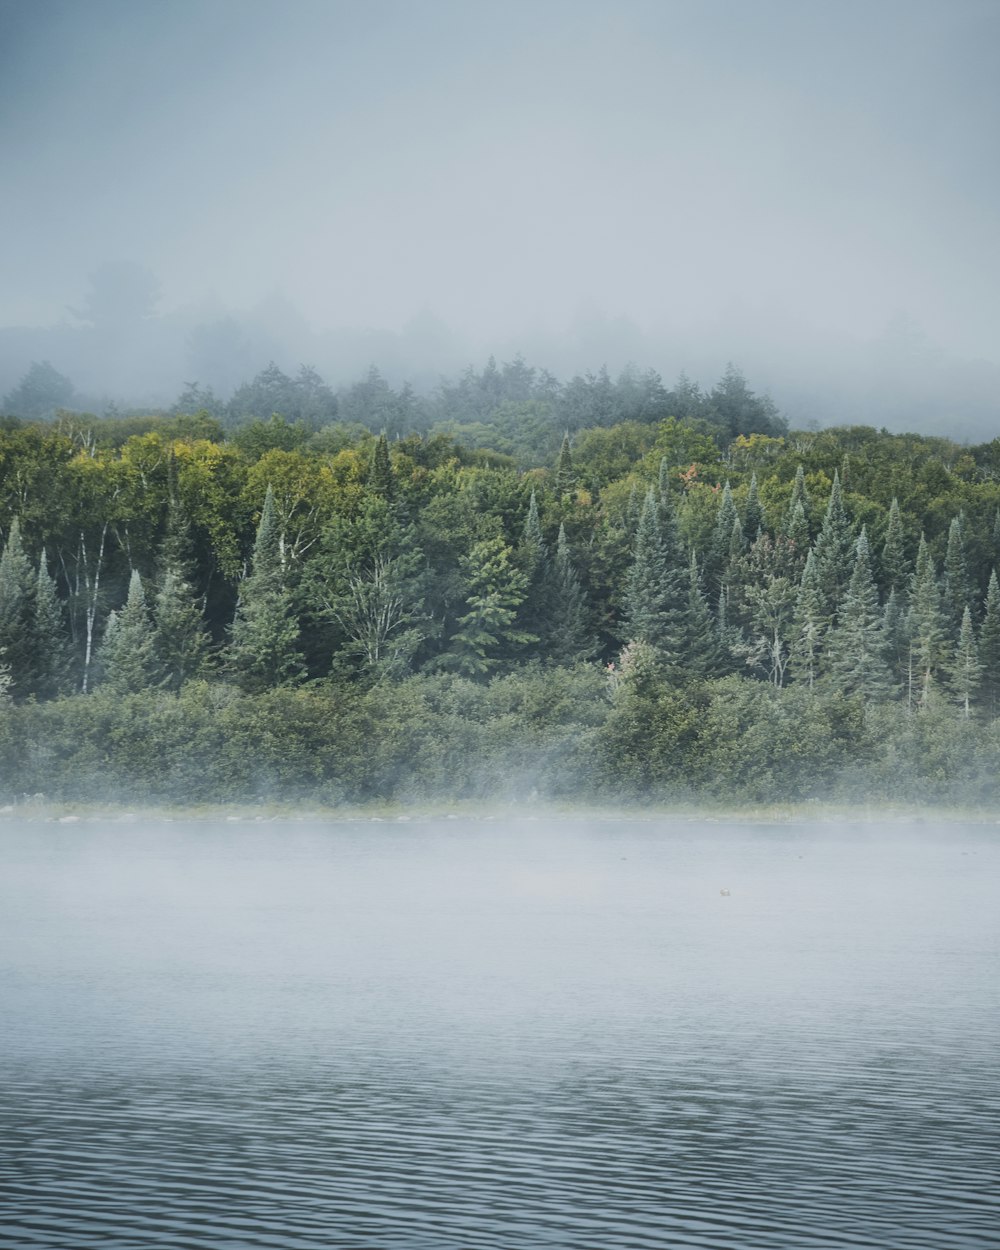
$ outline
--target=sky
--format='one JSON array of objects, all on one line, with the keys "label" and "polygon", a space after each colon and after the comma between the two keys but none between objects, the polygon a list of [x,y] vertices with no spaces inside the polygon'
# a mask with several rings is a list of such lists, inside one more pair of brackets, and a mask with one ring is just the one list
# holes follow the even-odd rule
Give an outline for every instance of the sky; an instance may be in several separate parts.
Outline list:
[{"label": "sky", "polygon": [[236,311],[283,308],[310,335],[344,331],[395,334],[442,323],[470,354],[494,351],[579,367],[637,351],[668,376],[734,359],[785,394],[872,356],[994,379],[1000,366],[1000,123],[1000,6],[992,0],[604,0],[461,0],[200,0],[0,0],[0,147],[3,157],[1,327],[46,326],[71,318],[100,264],[127,260],[152,270],[162,286],[158,312],[208,320]]}]

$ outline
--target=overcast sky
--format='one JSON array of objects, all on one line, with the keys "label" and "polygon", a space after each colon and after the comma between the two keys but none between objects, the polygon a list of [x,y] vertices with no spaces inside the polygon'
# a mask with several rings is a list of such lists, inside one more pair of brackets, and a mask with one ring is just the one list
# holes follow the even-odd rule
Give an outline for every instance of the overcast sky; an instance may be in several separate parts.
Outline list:
[{"label": "overcast sky", "polygon": [[165,310],[203,301],[244,309],[280,291],[315,329],[354,326],[398,329],[425,309],[484,345],[543,341],[592,316],[627,319],[658,342],[696,334],[720,338],[723,358],[757,338],[871,341],[906,317],[947,354],[1000,362],[999,5],[995,0],[604,0],[505,2],[393,0],[0,0],[0,140],[3,156],[1,325],[50,324],[79,302],[89,274],[105,259],[135,260],[157,273]]}]

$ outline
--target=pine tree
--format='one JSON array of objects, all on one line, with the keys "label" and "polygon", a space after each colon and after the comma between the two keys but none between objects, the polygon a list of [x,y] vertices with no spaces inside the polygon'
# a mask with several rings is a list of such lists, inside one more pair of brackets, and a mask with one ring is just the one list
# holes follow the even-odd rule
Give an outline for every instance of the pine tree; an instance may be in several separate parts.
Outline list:
[{"label": "pine tree", "polygon": [[791,514],[786,521],[785,534],[788,539],[804,557],[810,546],[810,532],[808,519],[802,501],[798,501],[794,504]]},{"label": "pine tree", "polygon": [[158,685],[162,679],[162,672],[156,656],[154,633],[141,580],[137,570],[132,570],[127,599],[122,609],[109,615],[98,658],[103,685],[118,694],[138,693]]},{"label": "pine tree", "polygon": [[49,575],[43,553],[40,559],[36,578],[34,600],[34,644],[35,657],[33,679],[33,692],[41,698],[51,698],[61,693],[68,685],[70,662],[64,629],[62,605],[58,597],[55,581]]},{"label": "pine tree", "polygon": [[572,491],[576,482],[576,476],[573,465],[570,443],[569,433],[566,432],[562,441],[557,463],[555,481],[556,496],[560,499]]},{"label": "pine tree", "polygon": [[734,525],[739,519],[728,480],[723,489],[705,563],[705,575],[707,583],[712,590],[721,589],[725,582],[732,548]]},{"label": "pine tree", "polygon": [[867,533],[864,527],[856,543],[855,563],[848,589],[842,604],[838,624],[831,633],[828,642],[827,669],[837,687],[845,694],[859,694],[866,700],[886,698],[892,689],[892,677],[886,660],[882,613],[878,600],[878,593],[872,573]]},{"label": "pine tree", "polygon": [[790,651],[790,666],[793,676],[813,689],[820,674],[827,617],[814,550],[809,549],[795,605],[792,641]]},{"label": "pine tree", "polygon": [[831,620],[835,618],[853,573],[855,554],[852,527],[844,507],[839,474],[835,471],[830,499],[821,529],[814,546],[819,582]]},{"label": "pine tree", "polygon": [[167,526],[161,551],[159,586],[154,605],[156,650],[169,687],[176,691],[187,681],[203,673],[208,658],[209,640],[202,613],[191,580],[188,527],[179,503],[174,496],[168,506]]},{"label": "pine tree", "polygon": [[659,509],[654,492],[651,487],[647,493],[635,538],[633,562],[627,577],[625,604],[628,641],[638,641],[654,646],[675,658],[678,644],[679,613],[683,605],[684,592],[678,580],[676,570],[670,566],[661,535]]},{"label": "pine tree", "polygon": [[808,513],[810,501],[805,484],[805,478],[803,466],[798,464],[793,484],[792,492],[787,505],[781,531],[788,537],[799,544],[800,540],[793,531],[792,525],[797,513],[801,508],[801,514],[806,520],[806,541],[803,546],[808,544]]},{"label": "pine tree", "polygon": [[36,577],[22,544],[19,520],[15,516],[0,559],[0,662],[7,666],[11,680],[11,690],[18,695],[25,695],[31,690],[35,667],[34,606]]},{"label": "pine tree", "polygon": [[949,658],[947,619],[943,610],[934,564],[922,539],[925,556],[919,554],[907,620],[907,627],[910,639],[908,701],[911,705],[915,699],[921,707],[926,707],[932,695],[934,680]]},{"label": "pine tree", "polygon": [[253,691],[296,681],[303,675],[304,661],[298,648],[299,629],[283,579],[279,531],[274,511],[273,492],[268,486],[256,537],[250,573],[241,582],[237,611],[231,630],[228,665],[245,689]]},{"label": "pine tree", "polygon": [[893,497],[890,507],[884,545],[882,549],[880,563],[881,575],[880,582],[886,592],[894,589],[898,594],[902,594],[907,587],[912,570],[906,555],[902,521],[898,499]]},{"label": "pine tree", "polygon": [[552,565],[550,610],[545,636],[549,656],[556,664],[567,665],[590,658],[596,652],[596,642],[588,630],[588,612],[585,594],[574,569],[564,526],[560,525],[555,556]]},{"label": "pine tree", "polygon": [[962,617],[971,600],[971,588],[964,545],[961,517],[957,515],[951,522],[943,571],[942,586],[943,606],[954,637],[958,636]]},{"label": "pine tree", "polygon": [[970,716],[971,705],[976,699],[982,679],[983,671],[978,654],[978,649],[970,610],[967,605],[964,610],[959,632],[958,641],[950,671],[950,687],[966,719]]},{"label": "pine tree", "polygon": [[752,473],[745,509],[745,517],[743,525],[744,534],[752,545],[765,529],[765,515],[760,501],[756,473]]},{"label": "pine tree", "polygon": [[725,656],[712,614],[705,596],[696,554],[692,550],[688,568],[688,593],[682,628],[681,663],[686,677],[711,678],[719,675],[725,669]]},{"label": "pine tree", "polygon": [[982,666],[981,696],[988,714],[992,719],[1000,714],[1000,585],[994,568],[990,576],[979,640],[979,659]]},{"label": "pine tree", "polygon": [[370,477],[369,482],[373,491],[391,503],[395,498],[395,476],[392,468],[387,438],[383,431],[376,441],[373,451]]}]

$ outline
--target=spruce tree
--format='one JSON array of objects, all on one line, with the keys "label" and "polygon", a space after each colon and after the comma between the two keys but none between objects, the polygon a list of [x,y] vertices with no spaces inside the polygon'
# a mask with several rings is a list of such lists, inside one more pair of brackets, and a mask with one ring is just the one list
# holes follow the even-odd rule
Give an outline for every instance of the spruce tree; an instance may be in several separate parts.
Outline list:
[{"label": "spruce tree", "polygon": [[880,582],[886,592],[894,589],[899,595],[904,592],[908,584],[912,569],[906,554],[902,521],[898,499],[894,496],[890,506],[885,539],[881,554],[880,565],[881,575]]},{"label": "spruce tree", "polygon": [[957,515],[950,524],[942,581],[942,594],[944,609],[954,636],[958,636],[963,615],[971,600],[971,589],[964,544],[961,517]]},{"label": "spruce tree", "polygon": [[369,480],[371,488],[374,492],[391,503],[395,500],[395,476],[392,468],[387,438],[383,431],[376,441],[373,451],[371,471]]},{"label": "spruce tree", "polygon": [[905,610],[902,598],[893,587],[889,592],[882,614],[882,631],[887,661],[893,674],[897,685],[908,682],[910,665],[909,656],[909,640]]},{"label": "spruce tree", "polygon": [[995,569],[991,573],[985,603],[979,639],[979,659],[982,666],[981,696],[988,715],[993,719],[1000,714],[1000,587]]},{"label": "spruce tree", "polygon": [[852,527],[844,507],[839,474],[835,471],[831,494],[824,520],[814,548],[818,575],[826,606],[831,620],[835,618],[853,573],[855,558],[855,545],[852,535]]},{"label": "spruce tree", "polygon": [[719,675],[725,668],[725,652],[703,589],[702,580],[696,554],[692,550],[688,568],[688,594],[682,625],[682,642],[680,650],[680,660],[685,677],[700,678],[711,678]]},{"label": "spruce tree", "polygon": [[48,574],[44,553],[40,559],[36,578],[34,600],[34,657],[33,692],[41,698],[51,698],[63,692],[69,681],[70,659],[64,630],[63,611],[54,580]]},{"label": "spruce tree", "polygon": [[562,498],[573,490],[576,482],[576,475],[574,470],[569,435],[568,431],[564,434],[557,462],[555,480],[555,491],[558,498]]},{"label": "spruce tree", "polygon": [[827,669],[837,688],[846,694],[858,694],[868,701],[885,698],[891,691],[893,683],[886,659],[882,612],[879,605],[877,588],[872,574],[867,533],[864,527],[856,543],[855,563],[848,589],[842,604],[838,623],[829,636],[827,650]]},{"label": "spruce tree", "polygon": [[782,526],[782,532],[799,544],[800,540],[793,531],[792,525],[800,508],[802,516],[806,518],[806,541],[808,541],[808,513],[810,501],[805,484],[804,468],[800,463],[797,468],[790,497],[786,509]]},{"label": "spruce tree", "polygon": [[280,536],[274,509],[272,489],[268,486],[258,527],[250,572],[241,583],[236,614],[232,627],[227,663],[245,690],[254,691],[299,680],[303,674],[304,662],[298,647],[299,632],[290,597],[284,585],[280,546]]},{"label": "spruce tree", "polygon": [[120,611],[110,613],[98,657],[102,684],[119,695],[138,693],[161,684],[162,672],[156,653],[153,627],[140,577],[137,570],[133,570],[130,580],[127,601]]},{"label": "spruce tree", "polygon": [[176,691],[187,681],[203,673],[208,658],[209,640],[202,613],[191,579],[188,526],[180,505],[175,496],[169,503],[166,531],[161,551],[159,586],[154,603],[155,643],[167,686]]},{"label": "spruce tree", "polygon": [[560,525],[555,556],[552,562],[550,608],[545,634],[549,658],[559,665],[568,665],[590,658],[596,652],[596,642],[588,629],[588,612],[585,594],[574,569],[564,526]]},{"label": "spruce tree", "polygon": [[633,562],[627,577],[625,602],[627,641],[637,641],[654,646],[674,658],[677,652],[679,616],[682,607],[684,594],[675,569],[671,568],[662,538],[659,509],[654,492],[651,487],[646,496],[635,538]]},{"label": "spruce tree", "polygon": [[739,521],[738,513],[733,498],[730,483],[726,481],[722,492],[705,564],[705,576],[710,589],[714,591],[722,588],[726,580],[726,572],[729,566],[733,539],[734,523]]},{"label": "spruce tree", "polygon": [[923,557],[919,554],[907,619],[907,627],[910,640],[908,701],[911,705],[915,701],[922,707],[926,707],[932,695],[934,681],[949,658],[948,623],[943,608],[934,564],[922,539]]},{"label": "spruce tree", "polygon": [[979,659],[978,650],[970,609],[967,605],[963,613],[957,644],[951,666],[949,683],[955,698],[962,710],[965,718],[970,716],[971,705],[975,701],[980,688],[983,672],[982,665]]},{"label": "spruce tree", "polygon": [[765,527],[765,517],[762,505],[760,501],[756,473],[752,473],[746,504],[743,530],[749,543],[753,544],[763,532]]},{"label": "spruce tree", "polygon": [[790,515],[786,520],[785,535],[795,546],[802,556],[810,549],[810,532],[808,519],[802,501],[796,501]]},{"label": "spruce tree", "polygon": [[532,491],[518,554],[518,564],[525,574],[526,582],[524,598],[520,606],[518,617],[520,628],[535,639],[541,638],[544,634],[551,607],[551,563],[542,530],[535,492]]},{"label": "spruce tree", "polygon": [[17,695],[27,695],[31,690],[36,662],[36,646],[34,632],[35,585],[36,577],[22,544],[19,520],[15,516],[0,559],[0,662],[7,666],[11,680],[11,689]]},{"label": "spruce tree", "polygon": [[800,584],[795,606],[789,662],[792,675],[812,690],[820,675],[827,616],[814,549],[809,549]]}]

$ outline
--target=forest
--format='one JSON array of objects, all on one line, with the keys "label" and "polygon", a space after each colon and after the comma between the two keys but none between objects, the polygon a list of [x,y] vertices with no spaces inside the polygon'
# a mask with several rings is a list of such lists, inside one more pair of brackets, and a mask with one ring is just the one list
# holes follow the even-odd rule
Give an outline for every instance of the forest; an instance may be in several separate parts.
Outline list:
[{"label": "forest", "polygon": [[432,397],[392,388],[377,371],[336,394],[307,366],[292,378],[272,364],[225,403],[194,385],[166,412],[92,416],[58,406],[68,388],[48,363],[36,364],[5,401],[0,431],[0,797],[90,801],[387,803],[445,799],[600,801],[827,801],[988,803],[996,800],[1000,753],[1000,439],[976,446],[859,426],[795,431],[733,366],[708,392],[682,377],[671,389],[651,370],[601,371],[564,382],[519,360],[445,379]]}]

